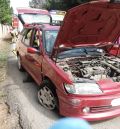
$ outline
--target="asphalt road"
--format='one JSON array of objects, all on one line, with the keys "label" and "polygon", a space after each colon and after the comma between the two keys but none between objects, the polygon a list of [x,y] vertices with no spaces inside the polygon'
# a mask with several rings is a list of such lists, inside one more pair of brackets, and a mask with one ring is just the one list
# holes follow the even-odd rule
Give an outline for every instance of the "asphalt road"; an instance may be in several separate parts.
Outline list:
[{"label": "asphalt road", "polygon": [[[16,58],[14,54],[12,53],[11,53],[8,60],[8,76],[5,82],[4,83],[8,97],[8,104],[10,105],[11,111],[16,111],[19,115],[20,123],[23,129],[48,129],[48,127],[52,125],[55,121],[61,118],[58,114],[59,113],[55,112],[49,111],[45,109],[38,103],[37,96],[38,86],[33,82],[27,83],[23,83],[23,80],[25,76],[25,73],[19,72],[17,68]],[[105,121],[95,122],[90,123],[93,128],[94,129],[120,129],[120,117],[119,117]]]}]

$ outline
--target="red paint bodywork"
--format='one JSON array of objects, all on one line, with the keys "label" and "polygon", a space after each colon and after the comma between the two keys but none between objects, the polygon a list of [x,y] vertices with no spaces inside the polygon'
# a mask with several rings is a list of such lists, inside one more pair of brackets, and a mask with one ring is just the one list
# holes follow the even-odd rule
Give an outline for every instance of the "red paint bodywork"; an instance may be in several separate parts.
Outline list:
[{"label": "red paint bodywork", "polygon": [[119,16],[120,14],[120,4],[114,3],[110,3],[112,4],[105,2],[107,3],[102,2],[102,3],[97,2],[95,3],[89,3],[75,7],[75,8],[69,10],[65,16],[64,21],[59,33],[54,47],[57,48],[61,45],[63,45],[67,47],[77,47],[86,45],[88,46],[93,45],[108,44],[108,42],[112,42],[116,40],[116,39],[120,34],[120,24],[119,26],[120,20]]},{"label": "red paint bodywork", "polygon": [[36,54],[37,52],[37,50],[36,49],[32,47],[28,47],[27,49],[27,53]]},{"label": "red paint bodywork", "polygon": [[[80,117],[90,121],[102,120],[118,116],[120,115],[120,106],[115,106],[114,108],[111,104],[111,101],[117,98],[120,98],[120,83],[114,83],[113,81],[109,80],[102,80],[97,82],[100,86],[103,91],[104,91],[103,94],[99,95],[77,95],[69,94],[65,91],[64,84],[72,84],[73,82],[65,72],[57,66],[55,62],[47,55],[44,49],[42,40],[40,39],[41,44],[40,46],[41,54],[33,54],[27,53],[27,47],[21,42],[22,38],[22,36],[20,36],[17,46],[17,54],[19,54],[20,55],[23,67],[29,72],[39,86],[42,83],[43,79],[49,79],[53,83],[56,88],[57,95],[59,100],[59,110],[61,115],[65,116]],[[78,25],[76,26],[75,22],[78,24],[78,21],[72,21],[70,16],[69,18],[69,14],[72,10],[72,13],[76,14],[75,16],[83,10],[87,9],[89,7],[89,4],[85,4],[85,5],[80,6],[73,8],[75,9],[70,10],[66,16],[64,23],[57,38],[54,51],[55,51],[56,47],[57,49],[61,43],[66,46],[70,46],[70,47],[77,44],[79,46],[89,46],[93,45],[94,46],[101,45],[100,42],[95,42],[99,40],[92,40],[93,42],[90,40],[96,38],[96,36],[93,38],[87,38],[86,42],[85,43],[85,38],[83,38],[82,42],[78,42],[79,38],[80,37],[77,37],[78,33],[76,33],[76,27],[79,32],[80,28]],[[116,35],[115,30],[117,29],[117,33],[120,28],[118,25],[118,30],[116,26],[112,34],[111,31],[113,27],[111,28],[107,27],[110,31],[110,33],[106,34],[107,30],[105,28],[105,35],[100,35],[100,41],[101,41],[105,40],[106,42],[102,43],[105,45],[110,42],[114,40],[113,39],[117,37],[118,33]],[[107,11],[106,7],[110,7],[119,9],[120,8],[118,4],[102,3],[99,4],[97,3],[92,4],[94,5],[90,5],[90,9],[93,6],[94,11],[100,8],[100,11],[104,11],[107,12]],[[60,28],[59,27],[47,25],[44,25],[44,27],[41,26],[33,27],[40,31],[41,30],[57,30]],[[90,112],[88,113],[83,113],[82,109],[86,107],[90,107]],[[76,105],[74,103],[73,105],[73,100],[76,100],[80,102],[80,103]],[[95,30],[94,28],[92,32],[96,33]],[[79,20],[79,21],[82,20],[81,16]],[[113,21],[114,25],[115,25],[115,21]],[[109,22],[107,26],[110,26]],[[69,24],[66,27],[65,24]],[[105,17],[102,19],[105,20]],[[72,19],[74,19],[73,15]],[[87,31],[84,32],[87,33]],[[85,18],[84,21],[85,23]],[[93,28],[88,28],[91,29]]]},{"label": "red paint bodywork", "polygon": [[49,15],[49,12],[46,10],[41,9],[29,8],[17,8],[18,14],[28,13],[29,15],[29,13],[33,14],[31,13],[36,14],[44,14]]}]

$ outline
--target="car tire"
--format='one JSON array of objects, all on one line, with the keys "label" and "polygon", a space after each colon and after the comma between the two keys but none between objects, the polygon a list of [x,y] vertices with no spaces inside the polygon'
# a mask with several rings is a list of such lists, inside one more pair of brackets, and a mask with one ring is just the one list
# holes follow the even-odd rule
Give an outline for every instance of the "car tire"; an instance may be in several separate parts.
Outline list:
[{"label": "car tire", "polygon": [[58,105],[58,100],[55,88],[54,88],[53,84],[48,81],[44,81],[41,85],[39,90],[38,93],[38,100],[40,104],[44,107],[49,110],[53,110],[57,109]]},{"label": "car tire", "polygon": [[19,71],[24,71],[24,69],[21,63],[21,58],[18,54],[17,59],[17,64]]}]

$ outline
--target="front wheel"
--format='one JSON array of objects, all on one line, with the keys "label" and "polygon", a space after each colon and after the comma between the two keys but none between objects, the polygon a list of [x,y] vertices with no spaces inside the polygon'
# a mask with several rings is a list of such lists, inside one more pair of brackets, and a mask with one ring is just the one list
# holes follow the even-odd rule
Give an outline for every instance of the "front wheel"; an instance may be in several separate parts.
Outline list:
[{"label": "front wheel", "polygon": [[41,86],[40,90],[38,92],[38,99],[41,105],[47,109],[49,110],[53,110],[56,109],[58,101],[56,100],[58,100],[57,97],[56,92],[54,88],[50,82],[44,82]]}]

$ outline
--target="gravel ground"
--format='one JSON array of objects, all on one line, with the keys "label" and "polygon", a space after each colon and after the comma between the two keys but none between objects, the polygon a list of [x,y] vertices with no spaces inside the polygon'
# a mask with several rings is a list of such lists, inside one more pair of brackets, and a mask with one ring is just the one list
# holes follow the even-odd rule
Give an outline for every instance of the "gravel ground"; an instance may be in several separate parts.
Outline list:
[{"label": "gravel ground", "polygon": [[19,119],[17,118],[19,118],[17,114],[11,113],[10,110],[9,105],[7,103],[6,99],[6,95],[2,92],[0,90],[0,129],[21,129],[19,125]]},{"label": "gravel ground", "polygon": [[6,79],[7,67],[7,60],[9,53],[10,43],[11,41],[9,36],[8,38],[4,39],[5,40],[0,39],[0,129],[21,129],[20,125],[19,124],[19,117],[17,113],[11,112],[10,113],[10,108],[8,104],[7,103],[7,96],[5,92],[4,93],[4,88],[5,88],[3,84],[5,82],[2,82]]}]

